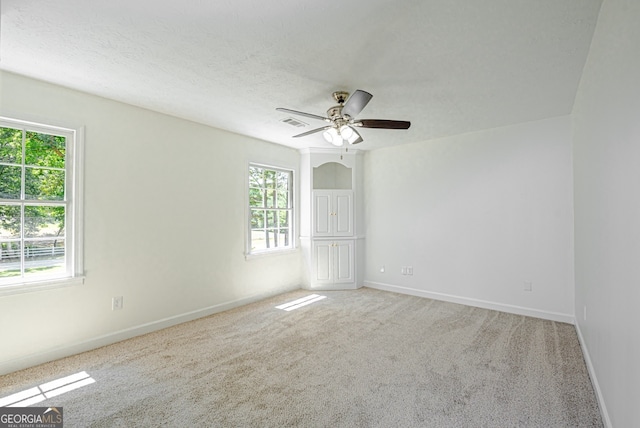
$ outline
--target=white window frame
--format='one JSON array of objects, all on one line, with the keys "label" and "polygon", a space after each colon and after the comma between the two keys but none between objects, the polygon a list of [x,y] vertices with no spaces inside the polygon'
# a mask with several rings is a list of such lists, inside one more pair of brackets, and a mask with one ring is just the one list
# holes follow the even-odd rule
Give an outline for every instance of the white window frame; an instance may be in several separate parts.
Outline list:
[{"label": "white window frame", "polygon": [[[64,272],[48,275],[40,275],[29,278],[20,277],[0,279],[0,296],[5,295],[80,284],[84,283],[83,215],[83,169],[84,127],[75,129],[27,121],[0,116],[0,126],[5,127],[65,137],[66,141],[65,162],[65,244],[66,262]],[[27,204],[26,200],[22,198],[18,200],[9,200],[3,199],[4,202]],[[24,238],[20,237],[22,243]]]},{"label": "white window frame", "polygon": [[[258,256],[280,254],[296,250],[296,217],[297,215],[295,207],[295,182],[296,172],[294,168],[273,165],[255,162],[248,162],[246,170],[246,201],[245,205],[246,213],[246,244],[245,255],[247,259]],[[249,170],[253,167],[261,168],[274,171],[290,173],[289,192],[289,209],[290,213],[289,224],[289,245],[285,247],[281,247],[262,249],[252,249],[252,229],[251,225],[252,211],[250,200],[250,190],[251,186]]]}]

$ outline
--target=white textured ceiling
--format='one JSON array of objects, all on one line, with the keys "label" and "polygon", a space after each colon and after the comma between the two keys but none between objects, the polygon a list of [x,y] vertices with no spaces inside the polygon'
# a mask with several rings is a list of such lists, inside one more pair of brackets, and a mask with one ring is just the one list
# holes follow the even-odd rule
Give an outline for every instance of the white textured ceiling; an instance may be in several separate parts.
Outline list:
[{"label": "white textured ceiling", "polygon": [[323,115],[333,103],[332,91],[363,89],[375,95],[359,118],[411,120],[409,131],[361,129],[365,141],[356,147],[367,150],[546,118],[570,113],[602,0],[332,0],[316,1],[292,0],[173,0],[1,0],[0,68],[24,75],[292,147],[327,147],[320,134],[294,140],[291,136],[325,124],[305,117],[295,117],[311,125],[297,129],[280,121],[289,115],[274,110],[283,107]]}]

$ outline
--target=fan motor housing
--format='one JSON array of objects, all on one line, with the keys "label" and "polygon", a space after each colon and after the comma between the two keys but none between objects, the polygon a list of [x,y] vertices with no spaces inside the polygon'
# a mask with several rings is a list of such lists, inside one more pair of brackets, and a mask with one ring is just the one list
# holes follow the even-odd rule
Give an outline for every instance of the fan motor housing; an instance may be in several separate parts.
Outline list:
[{"label": "fan motor housing", "polygon": [[342,105],[338,105],[338,106],[331,107],[331,108],[327,110],[327,116],[332,119],[334,119],[338,118],[342,116],[342,110],[343,106]]},{"label": "fan motor housing", "polygon": [[350,95],[349,92],[343,91],[337,91],[332,93],[333,97],[337,103],[342,104],[344,104]]}]

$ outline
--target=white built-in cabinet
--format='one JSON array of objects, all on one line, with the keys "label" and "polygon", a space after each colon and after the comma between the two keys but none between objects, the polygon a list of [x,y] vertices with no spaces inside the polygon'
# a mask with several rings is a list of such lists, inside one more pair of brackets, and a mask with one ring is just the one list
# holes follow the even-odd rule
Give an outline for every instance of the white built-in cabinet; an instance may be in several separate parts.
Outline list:
[{"label": "white built-in cabinet", "polygon": [[313,236],[317,237],[326,236],[353,236],[354,232],[353,227],[353,192],[350,190],[314,190],[312,203],[313,205]]},{"label": "white built-in cabinet", "polygon": [[341,239],[339,240],[313,240],[313,247],[314,275],[313,279],[316,284],[352,284],[355,280],[354,272],[355,266],[354,251],[356,242],[352,239]]},{"label": "white built-in cabinet", "polygon": [[301,232],[300,241],[304,252],[306,264],[305,289],[354,289],[360,287],[364,256],[364,236],[358,233],[362,226],[362,220],[360,215],[362,203],[361,154],[356,151],[307,149],[301,151],[301,199],[300,218]]}]

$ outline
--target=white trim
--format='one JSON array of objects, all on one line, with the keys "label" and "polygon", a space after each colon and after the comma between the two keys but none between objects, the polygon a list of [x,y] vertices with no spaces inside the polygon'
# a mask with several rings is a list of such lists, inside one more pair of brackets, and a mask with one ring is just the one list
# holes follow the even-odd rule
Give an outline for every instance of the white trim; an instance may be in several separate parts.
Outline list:
[{"label": "white trim", "polygon": [[292,247],[290,248],[278,248],[250,253],[245,253],[245,260],[249,260],[256,259],[273,256],[293,254],[293,253],[297,253],[301,250],[297,247]]},{"label": "white trim", "polygon": [[304,154],[362,154],[364,150],[360,149],[355,149],[350,146],[344,146],[340,148],[334,147],[335,148],[330,147],[324,148],[317,147],[303,148],[299,149],[299,153]]},{"label": "white trim", "polygon": [[0,375],[6,374],[23,369],[95,349],[138,336],[204,317],[252,303],[287,292],[297,290],[299,286],[280,287],[272,291],[222,303],[204,308],[136,326],[71,344],[61,346],[42,352],[0,362]]},{"label": "white trim", "polygon": [[596,373],[594,368],[583,336],[578,321],[575,325],[577,334],[582,350],[593,388],[596,394],[598,404],[605,428],[612,428],[613,426],[607,410],[604,398],[597,379]]},{"label": "white trim", "polygon": [[575,324],[575,319],[572,315],[523,307],[471,298],[421,290],[406,287],[364,280],[364,286],[366,287],[427,298],[470,306],[493,310],[509,313],[543,319],[571,324]]},{"label": "white trim", "polygon": [[73,176],[72,180],[74,200],[72,206],[74,219],[73,228],[73,248],[72,271],[75,277],[84,275],[84,151],[85,127],[83,126],[76,130],[75,135],[75,141],[73,157]]},{"label": "white trim", "polygon": [[49,278],[38,281],[37,280],[26,282],[14,283],[0,286],[0,297],[8,295],[19,294],[38,291],[49,290],[66,287],[80,285],[84,284],[85,277],[81,276],[77,276],[75,277]]},{"label": "white trim", "polygon": [[[22,278],[21,282],[3,281],[0,285],[0,296],[84,284],[83,253],[83,237],[84,151],[84,141],[85,127],[72,128],[46,124],[0,116],[0,126],[20,128],[24,130],[65,137],[66,141],[65,172],[65,201],[38,201],[37,205],[64,205],[67,215],[66,221],[65,244],[66,257],[65,276],[46,276],[30,280]],[[34,201],[25,201],[23,194],[18,202],[22,205],[36,204]],[[25,147],[23,140],[22,148],[23,152],[22,158],[24,163],[25,157],[24,153]],[[26,239],[21,235],[21,242]],[[15,204],[9,200],[8,204]],[[23,173],[22,180],[26,179]],[[24,263],[23,258],[20,263]]]},{"label": "white trim", "polygon": [[29,130],[49,134],[60,136],[65,136],[70,132],[76,131],[73,127],[67,127],[52,125],[30,121],[18,119],[6,116],[0,116],[0,121],[16,124],[29,129]]},{"label": "white trim", "polygon": [[[296,182],[297,178],[297,168],[289,166],[283,166],[277,163],[269,164],[247,160],[245,167],[245,186],[244,195],[245,227],[245,260],[268,255],[276,255],[296,251],[298,247],[295,237],[297,232],[298,223],[297,222],[298,217],[297,194],[297,186]],[[291,218],[289,231],[291,242],[290,246],[256,251],[251,252],[251,212],[249,191],[250,185],[249,171],[252,166],[260,168],[284,172],[291,173],[291,180],[290,184],[292,187],[290,190]]]}]

